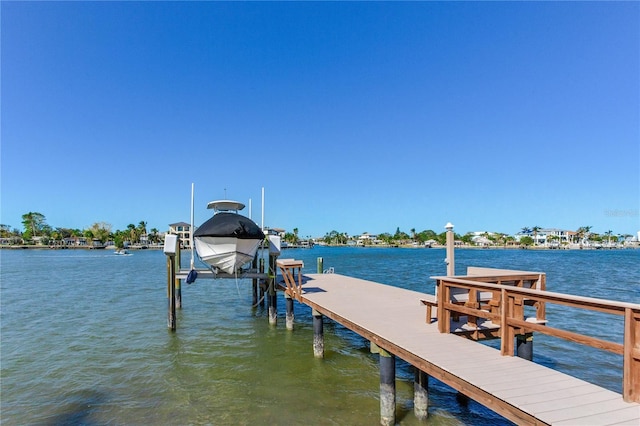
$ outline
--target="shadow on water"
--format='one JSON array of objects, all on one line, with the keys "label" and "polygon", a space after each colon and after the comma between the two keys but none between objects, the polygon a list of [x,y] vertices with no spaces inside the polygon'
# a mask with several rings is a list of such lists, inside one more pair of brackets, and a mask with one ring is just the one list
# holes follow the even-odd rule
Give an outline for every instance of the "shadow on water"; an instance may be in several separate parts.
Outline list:
[{"label": "shadow on water", "polygon": [[107,396],[104,392],[89,389],[74,392],[58,403],[59,407],[42,425],[88,425],[88,426],[104,424],[97,419],[92,418],[93,414],[99,411],[101,406],[105,404],[108,400]]}]

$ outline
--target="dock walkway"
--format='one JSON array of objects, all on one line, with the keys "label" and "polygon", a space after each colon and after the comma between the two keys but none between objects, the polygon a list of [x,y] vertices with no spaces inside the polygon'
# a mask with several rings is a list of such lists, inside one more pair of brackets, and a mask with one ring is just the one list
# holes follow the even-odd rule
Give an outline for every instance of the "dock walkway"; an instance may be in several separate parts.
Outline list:
[{"label": "dock walkway", "polygon": [[426,324],[425,319],[425,308],[420,301],[426,294],[336,274],[305,274],[300,301],[325,316],[361,335],[389,353],[393,354],[517,424],[640,425],[640,404],[624,402],[620,394],[546,367],[517,357],[501,356],[499,350],[450,334],[439,333],[437,324]]}]

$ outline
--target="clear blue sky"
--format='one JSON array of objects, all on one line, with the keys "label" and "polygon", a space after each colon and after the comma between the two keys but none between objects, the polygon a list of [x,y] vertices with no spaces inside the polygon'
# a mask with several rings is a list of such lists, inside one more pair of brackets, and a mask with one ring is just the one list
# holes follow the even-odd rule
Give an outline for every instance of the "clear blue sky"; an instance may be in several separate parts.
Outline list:
[{"label": "clear blue sky", "polygon": [[43,213],[51,227],[82,228],[106,221],[118,230],[142,220],[163,231],[170,222],[189,221],[191,182],[195,183],[196,224],[208,219],[207,201],[225,197],[253,204],[253,218],[260,224],[260,188],[266,192],[265,226],[298,229],[301,235],[321,236],[333,230],[355,234],[432,229],[441,232],[450,220],[458,233],[483,230],[516,233],[524,226],[554,227],[572,230],[589,225],[594,232],[635,233],[640,229],[640,4],[636,2],[439,2],[399,3],[17,2],[1,1],[1,179],[1,223],[22,229],[21,215],[30,211]]}]

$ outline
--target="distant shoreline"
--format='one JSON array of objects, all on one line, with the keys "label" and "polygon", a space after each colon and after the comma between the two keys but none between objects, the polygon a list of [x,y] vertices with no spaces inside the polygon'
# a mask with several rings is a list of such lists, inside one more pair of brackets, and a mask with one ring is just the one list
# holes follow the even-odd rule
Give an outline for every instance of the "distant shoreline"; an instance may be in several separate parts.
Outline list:
[{"label": "distant shoreline", "polygon": [[[508,247],[504,246],[464,246],[455,246],[456,250],[462,249],[479,250],[523,250],[546,251],[578,251],[582,250],[591,251],[602,251],[617,250],[640,249],[640,245],[621,247],[557,247],[527,246],[523,247],[517,246]],[[53,246],[25,245],[0,245],[0,250],[51,250],[55,251],[62,250],[115,250],[115,246],[100,247],[80,246],[57,247]],[[349,248],[368,249],[396,248],[403,249],[423,249],[427,250],[434,249],[445,249],[445,245],[438,245],[430,247],[407,245],[399,245],[395,246],[385,245],[370,245],[366,246],[344,245],[330,245],[316,245],[320,247]],[[132,246],[125,248],[128,250],[163,250],[163,245],[155,245],[153,246],[140,247]],[[283,250],[289,250],[293,248],[287,248]],[[302,249],[309,250],[307,247]],[[187,248],[182,250],[189,250]]]},{"label": "distant shoreline", "polygon": [[[487,246],[483,247],[477,246],[468,246],[455,246],[456,250],[464,249],[475,250],[523,250],[546,251],[579,251],[581,250],[596,251],[639,249],[640,245],[623,247],[568,247],[561,247],[527,246],[523,247],[517,246],[508,247],[504,246]],[[446,249],[446,246],[442,245],[437,245],[430,247],[407,245],[399,245],[395,246],[385,245],[370,245],[366,246],[344,245],[317,245],[320,247],[346,247],[366,249],[390,248],[413,249],[424,249],[428,250],[433,249]]]},{"label": "distant shoreline", "polygon": [[[106,250],[108,251],[117,249],[115,246],[98,247],[84,246],[51,246],[29,245],[0,245],[0,249],[19,250],[23,249],[34,250],[99,250]],[[158,246],[154,246],[138,247],[132,246],[125,248],[128,250],[162,250],[164,246],[160,245]]]}]

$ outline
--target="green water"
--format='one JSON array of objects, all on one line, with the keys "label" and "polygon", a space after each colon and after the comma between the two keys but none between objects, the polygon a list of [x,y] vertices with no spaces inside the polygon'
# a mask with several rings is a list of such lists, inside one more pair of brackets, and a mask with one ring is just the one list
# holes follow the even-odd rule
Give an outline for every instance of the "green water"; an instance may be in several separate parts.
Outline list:
[{"label": "green water", "polygon": [[[1,359],[1,420],[4,425],[52,424],[279,424],[371,425],[379,423],[379,377],[377,355],[370,354],[367,341],[325,318],[325,359],[314,359],[312,319],[309,308],[295,304],[295,329],[287,332],[284,322],[284,299],[278,295],[278,325],[269,326],[265,307],[252,308],[250,280],[199,280],[183,289],[183,309],[177,312],[178,331],[168,331],[165,256],[159,251],[137,251],[131,256],[116,256],[106,251],[74,251],[2,250],[1,255]],[[638,265],[640,251],[563,255],[504,251],[467,253],[461,250],[457,258],[461,269],[466,262],[479,266],[495,266],[548,271],[548,286],[583,287],[602,271],[596,259],[618,274],[608,293],[637,303],[640,292]],[[317,248],[284,252],[287,257],[304,258],[307,272],[315,272],[317,256],[325,258],[325,267],[334,266],[339,273],[429,292],[429,275],[443,274],[443,250],[382,250]],[[505,420],[476,403],[460,404],[453,390],[434,380],[430,390],[429,424],[509,424]],[[412,369],[399,360],[397,387],[397,421],[404,425],[420,424],[412,413]],[[594,375],[562,357],[568,349],[555,343],[536,343],[536,353],[544,364],[594,379]],[[594,380],[615,390],[619,377],[617,359],[594,354],[594,362],[602,363]],[[583,265],[582,260],[594,268],[589,276],[580,267],[570,274],[565,271],[571,262]]]}]

